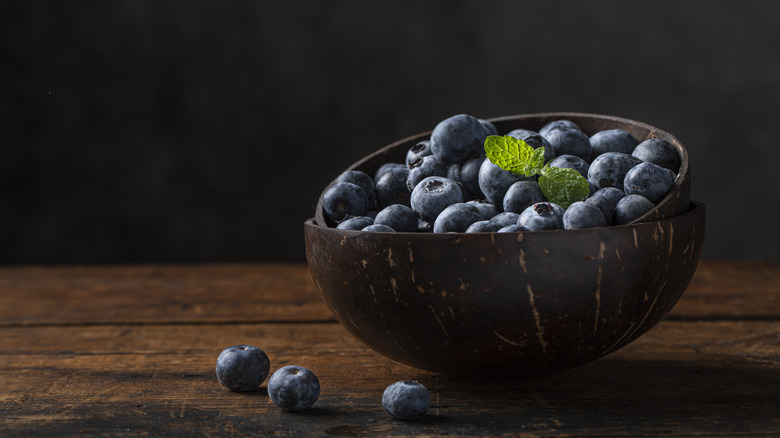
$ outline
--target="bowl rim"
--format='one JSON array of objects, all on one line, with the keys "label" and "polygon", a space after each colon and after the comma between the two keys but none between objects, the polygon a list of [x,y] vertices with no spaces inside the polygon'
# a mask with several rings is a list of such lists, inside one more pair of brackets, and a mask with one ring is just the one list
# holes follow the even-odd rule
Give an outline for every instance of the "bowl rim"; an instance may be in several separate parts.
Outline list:
[{"label": "bowl rim", "polygon": [[[653,125],[633,119],[617,116],[594,113],[566,111],[568,112],[548,112],[515,114],[483,119],[491,123],[534,121],[541,123],[562,119],[579,119],[583,118],[601,120],[609,124],[629,124],[648,131],[647,138],[638,142],[653,138],[662,138],[668,140],[677,151],[680,156],[680,166],[673,184],[673,189],[647,213],[624,225],[610,225],[606,227],[589,228],[589,230],[629,225],[647,222],[653,222],[659,219],[652,219],[658,209],[670,201],[675,188],[679,190],[689,177],[690,169],[689,156],[686,148],[674,135]],[[402,138],[373,151],[354,162],[338,174],[362,167],[376,156],[395,149],[402,145],[422,140],[430,136],[433,129]],[[315,208],[314,225],[330,228],[324,220],[323,211],[323,195],[326,189],[336,182],[337,176],[326,185],[320,193]],[[576,230],[547,230],[534,232],[551,232],[572,231]],[[368,231],[354,230],[366,233],[379,233],[382,231]],[[450,233],[462,236],[465,232]],[[479,234],[497,234],[495,231]],[[687,213],[694,207],[689,207],[683,214]],[[410,234],[419,234],[419,232],[406,232]],[[605,127],[602,129],[613,129]],[[527,233],[532,231],[523,231]]]}]

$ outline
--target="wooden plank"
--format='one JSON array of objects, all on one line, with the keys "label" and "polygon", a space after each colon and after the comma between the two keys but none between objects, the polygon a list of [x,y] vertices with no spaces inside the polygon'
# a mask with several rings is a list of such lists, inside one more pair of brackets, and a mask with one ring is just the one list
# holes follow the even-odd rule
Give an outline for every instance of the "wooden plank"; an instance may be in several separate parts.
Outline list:
[{"label": "wooden plank", "polygon": [[[5,437],[95,435],[124,436],[177,434],[181,436],[316,435],[367,436],[414,435],[625,436],[763,436],[780,434],[780,327],[776,322],[754,321],[692,322],[665,321],[633,344],[601,360],[568,372],[527,381],[520,376],[505,376],[498,382],[478,382],[455,379],[397,364],[371,352],[336,323],[284,324],[111,325],[82,327],[0,327],[0,434]],[[319,402],[308,412],[284,413],[271,404],[264,389],[240,395],[221,388],[214,375],[215,359],[223,347],[247,342],[265,349],[272,361],[272,370],[293,363],[309,367],[319,376],[323,389]],[[417,379],[431,390],[433,407],[420,422],[402,422],[390,419],[381,408],[381,394],[386,385],[401,379]]]},{"label": "wooden plank", "polygon": [[56,324],[96,324],[218,322],[318,321],[333,320],[332,315],[324,305],[313,283],[306,265],[294,264],[214,264],[210,265],[78,266],[53,267],[31,266],[0,268],[0,326]]},{"label": "wooden plank", "polygon": [[[309,321],[332,320],[332,316],[322,302],[305,265],[284,264],[210,264],[203,265],[79,266],[51,267],[34,266],[0,267],[0,326],[61,324],[97,324],[229,322]],[[680,320],[709,319],[780,319],[780,263],[770,262],[705,261],[701,264],[689,288],[669,317]]]},{"label": "wooden plank", "polygon": [[709,320],[728,319],[763,319],[780,320],[780,262],[764,261],[744,261],[702,260],[688,288],[682,298],[669,316],[678,319],[705,319]]}]

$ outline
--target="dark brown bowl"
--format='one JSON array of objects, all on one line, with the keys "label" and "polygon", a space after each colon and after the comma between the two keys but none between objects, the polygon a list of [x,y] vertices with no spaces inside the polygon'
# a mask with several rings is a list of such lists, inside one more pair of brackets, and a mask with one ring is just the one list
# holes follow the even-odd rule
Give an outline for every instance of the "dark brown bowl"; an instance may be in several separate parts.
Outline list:
[{"label": "dark brown bowl", "polygon": [[[516,375],[539,375],[565,370],[594,360],[627,345],[658,323],[672,308],[684,292],[699,262],[705,231],[705,206],[690,201],[690,173],[687,152],[675,137],[650,125],[622,118],[578,113],[546,113],[490,119],[502,134],[517,128],[536,130],[551,120],[566,119],[576,122],[589,135],[604,129],[623,128],[641,140],[653,137],[664,138],[676,147],[682,162],[673,191],[649,213],[627,225],[580,230],[476,234],[384,233],[341,230],[325,227],[320,199],[314,217],[304,225],[307,258],[312,276],[327,306],[348,331],[379,353],[397,361],[426,370],[467,377],[481,377],[509,371]],[[431,135],[427,132],[406,138],[381,149],[348,167],[372,174],[384,162],[403,162],[408,148]]]},{"label": "dark brown bowl", "polygon": [[[557,112],[509,116],[489,119],[503,135],[514,129],[521,128],[537,131],[545,124],[553,120],[566,119],[573,121],[589,136],[601,130],[621,128],[629,132],[640,141],[650,138],[661,138],[670,142],[678,152],[681,165],[673,187],[668,195],[658,203],[654,209],[633,221],[633,223],[652,221],[677,215],[686,211],[690,204],[690,165],[687,151],[677,138],[667,132],[645,123],[613,116],[567,112]],[[431,132],[429,131],[400,140],[380,149],[351,165],[347,170],[360,170],[372,175],[381,164],[388,162],[403,163],[408,149],[420,141],[430,137]],[[324,217],[320,198],[315,213],[315,218],[318,224],[326,224]]]},{"label": "dark brown bowl", "polygon": [[514,376],[533,376],[561,371],[590,362],[630,343],[658,323],[671,310],[686,289],[699,262],[705,231],[705,205],[694,202],[684,214],[658,221],[583,230],[550,231],[515,233],[438,234],[430,233],[383,233],[341,230],[317,225],[313,218],[305,223],[305,241],[310,271],[325,303],[348,331],[376,351],[399,362],[430,371],[466,377],[484,377],[508,371]]}]

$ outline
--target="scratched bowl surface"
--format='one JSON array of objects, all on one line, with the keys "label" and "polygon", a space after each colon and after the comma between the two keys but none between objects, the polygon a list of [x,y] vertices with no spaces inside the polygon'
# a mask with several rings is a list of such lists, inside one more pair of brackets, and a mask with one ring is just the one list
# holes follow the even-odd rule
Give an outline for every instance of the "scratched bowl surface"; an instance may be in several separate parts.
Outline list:
[{"label": "scratched bowl surface", "polygon": [[[507,233],[388,233],[341,230],[324,226],[320,202],[314,217],[304,223],[307,260],[315,283],[326,305],[348,331],[377,352],[397,361],[426,370],[470,378],[482,378],[508,372],[517,377],[542,375],[557,372],[588,363],[627,345],[657,324],[674,306],[685,291],[698,265],[705,233],[705,205],[688,199],[689,173],[685,151],[672,136],[640,123],[610,117],[563,113],[492,119],[501,132],[519,127],[536,130],[548,121],[566,117],[590,132],[625,126],[640,140],[654,135],[669,139],[685,157],[674,193],[659,204],[660,211],[627,225],[578,230]],[[426,136],[422,134],[397,142],[350,166],[371,173],[386,161],[402,162],[407,148]]]},{"label": "scratched bowl surface", "polygon": [[468,377],[479,377],[508,371],[517,376],[545,374],[565,370],[591,361],[623,347],[657,324],[674,306],[688,286],[700,258],[705,229],[705,206],[695,202],[686,214],[654,222],[585,230],[551,231],[498,234],[375,233],[328,228],[317,225],[312,218],[304,224],[310,271],[326,305],[349,332],[379,353],[397,361],[426,370]]}]

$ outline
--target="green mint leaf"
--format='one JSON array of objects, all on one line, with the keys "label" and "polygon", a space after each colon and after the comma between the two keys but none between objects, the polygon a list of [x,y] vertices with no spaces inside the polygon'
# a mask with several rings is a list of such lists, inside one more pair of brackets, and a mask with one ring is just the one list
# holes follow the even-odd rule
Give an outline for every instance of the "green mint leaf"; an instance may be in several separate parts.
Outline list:
[{"label": "green mint leaf", "polygon": [[530,177],[541,173],[538,181],[541,191],[549,201],[557,204],[565,209],[573,203],[585,199],[589,192],[589,183],[577,170],[566,168],[551,167],[544,164],[544,147],[534,149],[524,141],[510,136],[488,136],[485,141],[485,153],[492,163],[507,171]]},{"label": "green mint leaf", "polygon": [[532,176],[540,172],[543,166],[543,150],[541,161],[538,159],[536,151],[524,141],[510,136],[488,136],[485,141],[485,148],[486,154],[490,161],[496,165],[507,171],[526,176]]},{"label": "green mint leaf", "polygon": [[540,147],[535,149],[532,154],[530,160],[531,164],[535,169],[539,169],[539,173],[544,166],[544,157],[545,147]]},{"label": "green mint leaf", "polygon": [[546,166],[541,173],[538,181],[541,191],[549,201],[559,205],[565,209],[569,207],[572,203],[585,199],[589,193],[589,185],[587,180],[577,171],[573,169],[553,167]]}]

